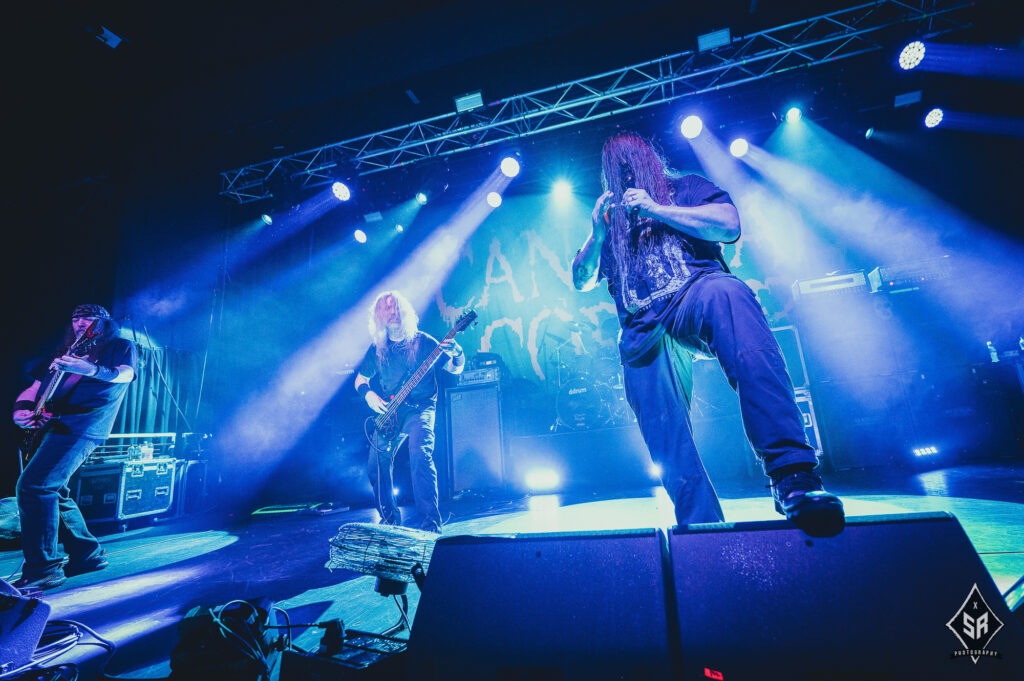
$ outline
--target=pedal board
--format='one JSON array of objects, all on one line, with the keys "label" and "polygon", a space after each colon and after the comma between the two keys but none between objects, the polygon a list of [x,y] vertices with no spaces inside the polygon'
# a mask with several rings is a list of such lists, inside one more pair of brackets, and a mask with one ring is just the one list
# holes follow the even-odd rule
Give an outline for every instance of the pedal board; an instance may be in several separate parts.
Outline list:
[{"label": "pedal board", "polygon": [[375,679],[388,680],[405,678],[405,642],[390,638],[349,631],[341,651],[333,655],[287,650],[283,651],[279,676],[279,681],[306,681],[313,678],[322,681],[342,681],[350,679]]}]

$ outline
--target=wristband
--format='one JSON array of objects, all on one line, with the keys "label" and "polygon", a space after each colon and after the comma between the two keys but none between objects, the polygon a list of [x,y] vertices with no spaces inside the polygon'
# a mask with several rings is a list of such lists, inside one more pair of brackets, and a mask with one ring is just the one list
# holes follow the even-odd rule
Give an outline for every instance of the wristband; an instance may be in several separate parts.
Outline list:
[{"label": "wristband", "polygon": [[34,411],[36,407],[35,401],[30,400],[19,400],[14,403],[13,408],[14,411],[25,410]]},{"label": "wristband", "polygon": [[356,388],[358,394],[365,399],[365,395],[371,390],[368,383],[364,383]]},{"label": "wristband", "polygon": [[118,369],[104,367],[96,364],[96,372],[91,377],[99,381],[110,382],[117,378],[120,373]]}]

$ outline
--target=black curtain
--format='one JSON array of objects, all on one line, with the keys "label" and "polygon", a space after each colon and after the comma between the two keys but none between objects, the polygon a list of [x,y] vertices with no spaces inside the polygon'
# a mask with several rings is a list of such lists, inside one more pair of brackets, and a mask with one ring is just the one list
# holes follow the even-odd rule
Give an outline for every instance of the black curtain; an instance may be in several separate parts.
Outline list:
[{"label": "black curtain", "polygon": [[113,428],[114,433],[170,432],[175,434],[194,432],[199,415],[204,377],[204,366],[203,357],[196,353],[178,349],[139,345],[139,373],[129,388]]}]

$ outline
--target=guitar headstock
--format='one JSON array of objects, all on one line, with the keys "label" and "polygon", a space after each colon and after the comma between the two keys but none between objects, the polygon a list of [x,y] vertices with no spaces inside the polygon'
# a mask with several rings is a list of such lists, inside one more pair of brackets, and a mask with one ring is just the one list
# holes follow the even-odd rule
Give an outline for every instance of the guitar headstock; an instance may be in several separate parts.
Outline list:
[{"label": "guitar headstock", "polygon": [[464,312],[456,321],[453,328],[456,332],[460,332],[466,329],[470,324],[474,323],[477,317],[477,313],[471,309]]},{"label": "guitar headstock", "polygon": [[90,352],[99,340],[100,330],[99,326],[100,320],[95,318],[78,339],[72,345],[68,350],[68,353],[78,356],[85,356]]}]

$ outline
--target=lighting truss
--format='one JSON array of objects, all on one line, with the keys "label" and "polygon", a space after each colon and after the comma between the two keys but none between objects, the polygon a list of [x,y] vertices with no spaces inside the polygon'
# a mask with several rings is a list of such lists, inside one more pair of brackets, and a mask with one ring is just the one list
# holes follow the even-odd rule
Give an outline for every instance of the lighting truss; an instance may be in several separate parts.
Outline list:
[{"label": "lighting truss", "polygon": [[330,170],[343,164],[353,168],[358,175],[366,175],[620,114],[711,91],[742,85],[797,69],[829,63],[886,49],[880,38],[890,29],[904,26],[931,37],[970,28],[970,11],[976,4],[969,0],[922,0],[915,2],[878,0],[733,39],[729,44],[704,52],[688,51],[551,87],[502,99],[468,112],[446,114],[220,173],[222,195],[243,204],[271,197],[270,182],[287,177],[305,188],[334,181]]}]

